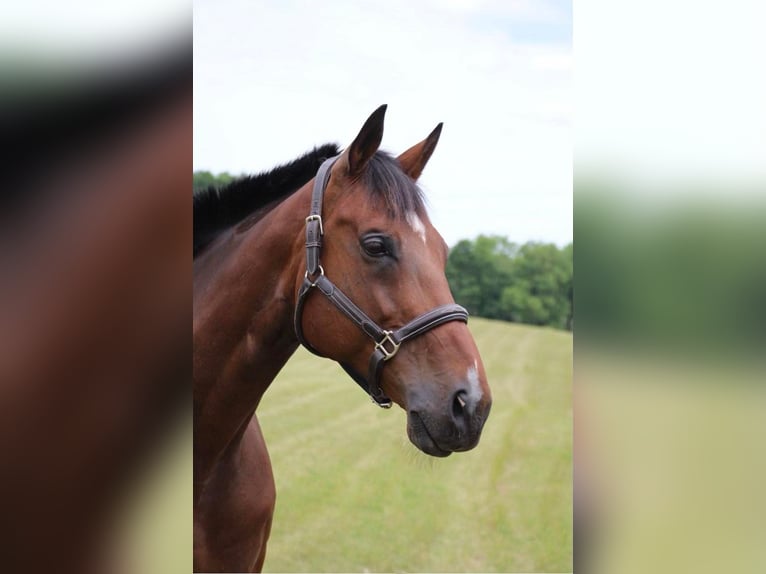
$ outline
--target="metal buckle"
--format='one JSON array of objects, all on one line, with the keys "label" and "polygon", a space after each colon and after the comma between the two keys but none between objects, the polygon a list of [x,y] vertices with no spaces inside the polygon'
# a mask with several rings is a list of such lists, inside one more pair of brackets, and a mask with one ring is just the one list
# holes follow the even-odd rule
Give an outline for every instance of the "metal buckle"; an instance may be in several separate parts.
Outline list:
[{"label": "metal buckle", "polygon": [[324,275],[324,270],[322,266],[318,264],[318,271],[319,273],[310,278],[309,276],[309,272],[307,269],[304,275],[305,279],[307,279],[312,282],[311,283],[312,288],[313,287],[315,286],[315,282],[317,278]]},{"label": "metal buckle", "polygon": [[306,222],[307,226],[310,221],[318,221],[319,223],[320,235],[324,235],[322,218],[321,215],[315,214],[311,214],[313,215],[309,215],[306,219]]},{"label": "metal buckle", "polygon": [[375,397],[371,396],[370,397],[371,399],[374,404],[383,409],[390,409],[392,406],[392,400],[386,397],[381,403]]},{"label": "metal buckle", "polygon": [[[375,347],[376,350],[381,350],[384,355],[384,361],[388,361],[395,356],[401,344],[402,343],[396,343],[391,336],[394,333],[391,331],[383,331],[384,336],[381,340],[376,342]],[[385,346],[386,343],[390,343],[393,348],[390,352]]]}]

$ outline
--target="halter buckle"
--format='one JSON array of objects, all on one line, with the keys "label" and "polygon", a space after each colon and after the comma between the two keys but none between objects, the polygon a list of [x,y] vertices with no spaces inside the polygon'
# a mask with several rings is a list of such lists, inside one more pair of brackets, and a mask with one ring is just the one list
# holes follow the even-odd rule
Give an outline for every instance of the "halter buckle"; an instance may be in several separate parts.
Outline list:
[{"label": "halter buckle", "polygon": [[[375,347],[376,350],[380,350],[384,355],[384,361],[388,361],[395,356],[401,344],[396,342],[392,337],[393,333],[392,331],[386,331],[383,330],[384,336],[381,340],[376,342]],[[386,343],[390,344],[393,349],[389,351],[386,347]]]},{"label": "halter buckle", "polygon": [[317,214],[313,214],[306,217],[306,222],[307,226],[311,221],[318,221],[319,225],[320,235],[324,235],[322,218],[321,215]]},{"label": "halter buckle", "polygon": [[392,403],[391,399],[387,398],[383,399],[380,401],[378,400],[374,397],[370,396],[372,402],[379,407],[383,409],[389,409],[391,408],[393,403]]},{"label": "halter buckle", "polygon": [[320,276],[324,276],[324,270],[322,266],[318,264],[317,268],[318,274],[316,271],[310,278],[308,268],[305,272],[304,277],[310,282],[312,287],[316,286],[316,281]]}]

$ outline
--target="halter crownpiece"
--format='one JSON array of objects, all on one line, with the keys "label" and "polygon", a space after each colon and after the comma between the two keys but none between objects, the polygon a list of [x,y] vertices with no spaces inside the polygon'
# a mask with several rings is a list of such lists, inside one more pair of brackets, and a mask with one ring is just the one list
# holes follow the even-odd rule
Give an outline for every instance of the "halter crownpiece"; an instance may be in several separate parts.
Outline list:
[{"label": "halter crownpiece", "polygon": [[324,231],[321,213],[324,193],[329,181],[331,168],[339,156],[324,160],[318,171],[313,188],[310,213],[306,220],[306,268],[305,277],[298,293],[294,322],[295,333],[301,344],[314,354],[322,356],[304,337],[302,327],[302,312],[308,294],[315,288],[323,294],[341,311],[367,335],[375,342],[374,349],[370,357],[367,380],[349,365],[340,363],[344,369],[370,396],[377,405],[383,408],[390,408],[393,402],[383,393],[379,383],[383,365],[395,356],[403,343],[445,323],[458,320],[467,323],[468,313],[462,306],[453,303],[437,307],[417,317],[399,329],[393,330],[384,330],[327,278],[320,262],[320,258]]}]

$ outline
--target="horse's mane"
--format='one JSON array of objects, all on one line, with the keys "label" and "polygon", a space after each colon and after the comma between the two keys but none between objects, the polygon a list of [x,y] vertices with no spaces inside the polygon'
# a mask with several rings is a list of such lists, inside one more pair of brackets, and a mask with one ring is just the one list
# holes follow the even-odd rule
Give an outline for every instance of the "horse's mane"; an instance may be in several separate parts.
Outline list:
[{"label": "horse's mane", "polygon": [[336,144],[325,144],[310,151],[293,161],[257,175],[241,177],[222,188],[212,187],[194,194],[193,203],[193,251],[195,257],[214,239],[224,230],[237,223],[256,210],[279,199],[283,199],[296,191],[314,177],[323,161],[338,154],[340,150]]},{"label": "horse's mane", "polygon": [[[222,188],[210,187],[193,195],[193,253],[195,258],[223,231],[238,223],[255,211],[286,198],[313,178],[324,160],[340,153],[337,144],[325,144],[310,151],[293,161],[257,175],[239,178]],[[362,178],[366,188],[373,196],[383,199],[392,216],[401,216],[409,211],[421,212],[424,208],[423,194],[416,183],[405,174],[396,158],[382,151],[377,151],[368,163]]]}]

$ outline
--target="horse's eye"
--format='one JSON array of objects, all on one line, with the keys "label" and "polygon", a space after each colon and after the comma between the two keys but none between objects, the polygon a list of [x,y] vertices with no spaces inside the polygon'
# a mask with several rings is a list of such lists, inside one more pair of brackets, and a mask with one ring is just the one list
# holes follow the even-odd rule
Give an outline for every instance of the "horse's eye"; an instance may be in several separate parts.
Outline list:
[{"label": "horse's eye", "polygon": [[366,238],[362,243],[363,250],[370,256],[375,257],[382,257],[388,255],[389,251],[383,239],[379,237]]}]

